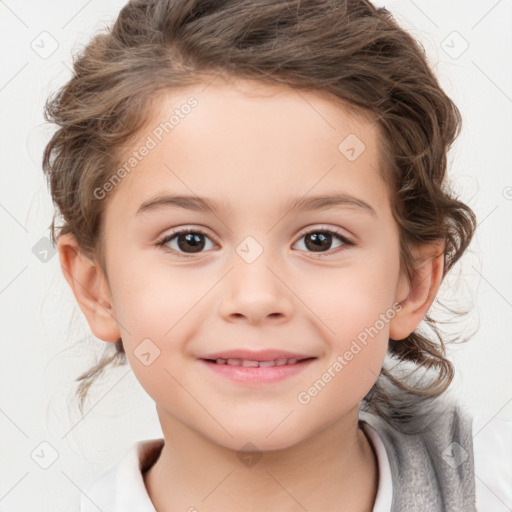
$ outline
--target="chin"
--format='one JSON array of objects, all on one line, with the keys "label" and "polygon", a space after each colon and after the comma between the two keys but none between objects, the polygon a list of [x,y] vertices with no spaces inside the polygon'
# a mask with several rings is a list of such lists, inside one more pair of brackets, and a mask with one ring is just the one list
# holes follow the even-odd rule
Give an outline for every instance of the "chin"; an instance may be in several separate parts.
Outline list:
[{"label": "chin", "polygon": [[[275,430],[275,425],[271,428],[254,428],[254,426],[243,429],[239,427],[235,429],[227,427],[228,431],[232,434],[232,437],[226,435],[222,439],[216,438],[211,438],[212,441],[228,449],[238,452],[260,452],[281,450],[285,450],[299,443],[305,439],[303,430],[294,435],[288,430],[283,429],[282,433],[278,431],[280,427]],[[269,434],[274,428],[275,432]]]}]

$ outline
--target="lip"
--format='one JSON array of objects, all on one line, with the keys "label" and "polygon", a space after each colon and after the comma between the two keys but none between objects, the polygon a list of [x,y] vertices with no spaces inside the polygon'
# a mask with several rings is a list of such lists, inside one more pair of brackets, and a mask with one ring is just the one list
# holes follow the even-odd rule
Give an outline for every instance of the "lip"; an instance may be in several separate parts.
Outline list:
[{"label": "lip", "polygon": [[275,349],[269,349],[256,351],[252,351],[244,349],[236,349],[208,354],[200,357],[201,360],[232,359],[240,359],[252,361],[271,361],[279,359],[304,359],[316,357],[311,355],[296,353]]},{"label": "lip", "polygon": [[[292,357],[288,356],[289,352],[277,351],[267,351],[258,353],[243,351],[227,351],[216,354],[211,354],[205,358],[199,358],[199,362],[209,371],[216,375],[230,380],[240,384],[256,386],[278,382],[298,374],[303,371],[318,358],[310,355],[305,357],[301,354],[292,354]],[[217,364],[212,356],[223,355],[225,356],[218,359],[226,359],[225,355],[231,355],[234,354],[242,354],[245,356],[231,359],[244,359],[252,361],[271,361],[280,357],[275,358],[275,354],[285,356],[286,359],[300,359],[292,364],[286,364],[279,366],[260,367],[242,366],[237,366],[229,364]],[[263,357],[267,359],[257,359]]]}]

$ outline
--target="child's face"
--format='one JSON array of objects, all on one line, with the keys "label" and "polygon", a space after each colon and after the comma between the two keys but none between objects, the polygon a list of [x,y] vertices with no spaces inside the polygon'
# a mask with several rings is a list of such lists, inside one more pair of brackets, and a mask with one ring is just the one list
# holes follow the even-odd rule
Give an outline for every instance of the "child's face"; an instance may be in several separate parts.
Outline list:
[{"label": "child's face", "polygon": [[[407,296],[408,285],[399,271],[399,231],[392,217],[386,185],[378,173],[377,129],[367,119],[350,117],[339,107],[319,95],[241,81],[231,85],[216,81],[207,87],[199,86],[167,94],[147,130],[127,152],[128,156],[152,139],[157,143],[106,199],[105,252],[113,312],[131,368],[147,393],[155,400],[163,427],[177,421],[222,445],[238,449],[249,441],[261,449],[283,448],[299,442],[354,411],[379,375],[393,328],[396,304]],[[204,355],[235,349],[277,349],[316,357],[298,372],[275,382],[242,382],[220,375],[199,359]],[[175,195],[206,198],[220,206],[216,213],[168,205],[137,213],[142,204],[158,196]],[[307,210],[290,210],[292,198],[306,199],[335,193],[355,196],[373,209],[347,204]],[[160,140],[151,132],[192,96],[197,99],[197,106],[190,108]],[[156,242],[181,227],[193,233],[199,229],[207,234],[176,237],[161,248]],[[325,230],[337,231],[355,245],[345,244]]]}]

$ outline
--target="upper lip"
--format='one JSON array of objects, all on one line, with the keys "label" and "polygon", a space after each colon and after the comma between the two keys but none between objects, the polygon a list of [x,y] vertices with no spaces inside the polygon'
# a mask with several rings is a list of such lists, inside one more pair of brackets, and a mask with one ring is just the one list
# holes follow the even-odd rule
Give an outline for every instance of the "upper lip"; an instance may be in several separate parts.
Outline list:
[{"label": "upper lip", "polygon": [[220,359],[237,359],[253,361],[273,361],[279,359],[307,359],[315,356],[304,354],[294,353],[286,351],[274,349],[270,349],[257,351],[251,351],[243,349],[237,349],[233,350],[230,350],[208,354],[200,357],[200,359],[209,359],[213,360]]}]

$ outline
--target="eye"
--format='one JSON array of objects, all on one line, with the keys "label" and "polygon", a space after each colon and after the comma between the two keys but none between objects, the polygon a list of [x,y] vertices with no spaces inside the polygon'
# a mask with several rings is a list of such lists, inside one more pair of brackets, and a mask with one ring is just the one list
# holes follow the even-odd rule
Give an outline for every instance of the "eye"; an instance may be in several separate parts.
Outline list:
[{"label": "eye", "polygon": [[[202,229],[185,228],[169,234],[159,240],[154,244],[158,247],[161,247],[168,252],[188,257],[191,255],[201,253],[205,248],[206,244],[204,238],[212,240]],[[305,247],[309,252],[318,253],[322,256],[338,252],[344,249],[339,249],[335,251],[329,249],[335,239],[341,242],[335,249],[345,246],[351,246],[356,245],[336,230],[330,229],[317,228],[306,232],[302,234],[299,240],[305,239]]]},{"label": "eye", "polygon": [[[323,256],[336,253],[344,249],[339,249],[335,251],[329,249],[333,243],[333,239],[336,239],[342,242],[336,248],[356,245],[336,230],[319,228],[303,233],[299,240],[305,239],[305,247],[315,253],[322,253],[319,255]],[[326,251],[322,249],[328,249]]]},{"label": "eye", "polygon": [[186,228],[167,235],[156,242],[155,246],[164,248],[168,247],[169,242],[171,242],[170,250],[165,252],[171,252],[177,254],[194,254],[202,252],[206,244],[203,240],[205,237],[210,240],[211,240],[205,232],[200,229],[196,229]]}]

